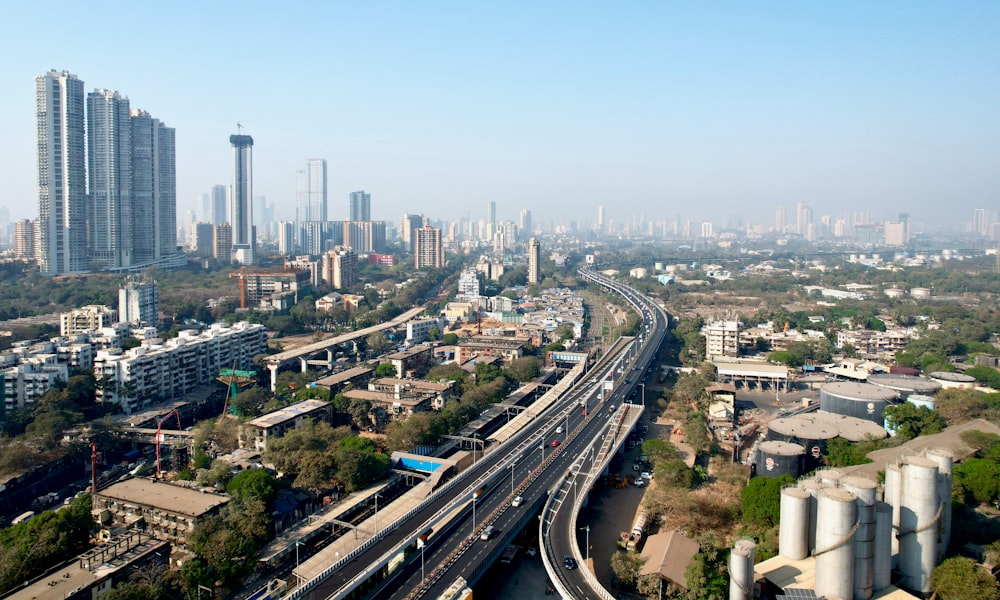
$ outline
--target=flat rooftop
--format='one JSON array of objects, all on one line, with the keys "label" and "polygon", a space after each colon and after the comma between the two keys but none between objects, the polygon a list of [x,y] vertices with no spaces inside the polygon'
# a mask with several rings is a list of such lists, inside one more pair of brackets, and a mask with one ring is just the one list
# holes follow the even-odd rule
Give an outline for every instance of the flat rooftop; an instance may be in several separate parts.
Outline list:
[{"label": "flat rooftop", "polygon": [[[810,557],[800,560],[795,560],[780,555],[756,564],[754,568],[756,579],[765,578],[771,583],[783,589],[791,588],[815,590],[815,558]],[[917,597],[899,588],[890,586],[873,594],[872,600],[918,600]]]},{"label": "flat rooftop", "polygon": [[250,425],[263,429],[271,427],[313,412],[329,405],[329,402],[316,399],[308,399],[270,413],[264,415],[249,422]]},{"label": "flat rooftop", "polygon": [[340,384],[351,380],[357,377],[363,376],[374,371],[374,368],[365,366],[357,366],[319,379],[314,383],[318,387],[327,387]]},{"label": "flat rooftop", "polygon": [[162,482],[156,482],[143,478],[132,478],[112,485],[98,492],[98,496],[134,504],[149,506],[161,510],[181,514],[192,517],[198,517],[228,502],[228,497],[199,491]]}]

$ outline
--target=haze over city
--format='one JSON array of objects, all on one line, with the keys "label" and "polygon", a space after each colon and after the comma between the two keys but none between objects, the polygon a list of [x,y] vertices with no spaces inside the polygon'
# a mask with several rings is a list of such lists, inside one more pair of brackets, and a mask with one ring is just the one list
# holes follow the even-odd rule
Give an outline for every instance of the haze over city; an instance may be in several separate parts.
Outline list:
[{"label": "haze over city", "polygon": [[792,212],[796,202],[813,202],[816,214],[867,211],[880,220],[908,211],[914,226],[964,227],[976,207],[994,207],[1000,197],[1000,175],[994,165],[1000,153],[1000,42],[995,34],[1000,5],[988,2],[952,4],[902,2],[691,6],[668,3],[605,5],[507,3],[489,7],[450,3],[404,3],[249,5],[234,2],[104,6],[55,2],[38,8],[26,4],[8,7],[0,29],[5,59],[0,69],[5,189],[0,206],[9,208],[11,220],[37,217],[33,77],[54,69],[76,73],[86,87],[115,89],[176,131],[178,225],[212,185],[232,183],[230,138],[239,124],[254,137],[254,194],[277,204],[279,218],[295,215],[295,173],[310,156],[329,161],[330,219],[346,218],[348,193],[362,188],[372,194],[372,218],[396,221],[406,211],[420,211],[433,218],[482,217],[488,200],[497,202],[497,217],[510,219],[528,207],[537,222],[594,221],[602,204],[609,220],[674,219],[712,220],[725,227],[731,216],[773,224],[778,205]]}]

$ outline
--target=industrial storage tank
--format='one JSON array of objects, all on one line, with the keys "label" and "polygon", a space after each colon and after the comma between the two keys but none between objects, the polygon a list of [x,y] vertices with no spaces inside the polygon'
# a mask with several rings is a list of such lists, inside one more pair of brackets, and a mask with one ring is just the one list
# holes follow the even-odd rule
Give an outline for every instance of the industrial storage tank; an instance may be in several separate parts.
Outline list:
[{"label": "industrial storage tank", "polygon": [[855,494],[858,513],[858,525],[854,535],[854,600],[869,600],[873,594],[873,582],[876,523],[876,506],[877,484],[875,479],[857,475],[850,475],[842,478],[840,482],[840,487]]},{"label": "industrial storage tank", "polygon": [[809,534],[810,520],[809,516],[811,493],[807,490],[796,487],[786,487],[781,490],[780,505],[779,554],[793,560],[801,560],[807,557],[809,553]]},{"label": "industrial storage tank", "polygon": [[768,440],[789,442],[801,445],[806,449],[806,456],[804,468],[806,472],[810,471],[820,464],[826,452],[827,441],[838,436],[838,429],[828,423],[812,419],[810,415],[798,415],[790,417],[775,419],[768,423],[768,429],[767,436]]},{"label": "industrial storage tank", "polygon": [[906,457],[902,465],[902,492],[900,496],[900,522],[897,536],[899,540],[899,568],[903,585],[919,594],[929,594],[931,574],[936,564],[938,530],[934,523],[940,519],[939,513],[943,508],[938,500],[938,464],[931,459],[920,457]]},{"label": "industrial storage tank", "polygon": [[922,377],[902,374],[883,373],[873,374],[868,376],[867,382],[871,384],[878,385],[891,389],[895,391],[904,397],[914,394],[932,395],[941,389],[942,385],[936,381]]},{"label": "industrial storage tank", "polygon": [[870,384],[850,382],[834,382],[822,386],[820,390],[820,408],[824,411],[868,420],[879,424],[883,423],[883,414],[885,407],[891,404],[896,398],[896,393],[890,389]]},{"label": "industrial storage tank", "polygon": [[907,396],[908,402],[918,407],[925,407],[931,410],[936,409],[936,403],[931,396],[917,394]]},{"label": "industrial storage tank", "polygon": [[854,584],[854,547],[851,542],[858,516],[856,497],[851,491],[829,488],[820,491],[818,497],[818,512],[815,557],[815,593],[817,597],[848,599],[853,598]]},{"label": "industrial storage tank", "polygon": [[964,389],[969,388],[974,388],[977,380],[972,376],[961,373],[943,372],[939,371],[930,373],[929,377],[933,380],[941,384],[943,388],[947,389],[954,388]]},{"label": "industrial storage tank", "polygon": [[837,428],[839,437],[854,442],[883,439],[889,435],[881,425],[868,420],[849,416],[819,411],[807,416],[810,418]]},{"label": "industrial storage tank", "polygon": [[798,478],[803,472],[805,455],[805,448],[798,444],[779,441],[765,441],[758,445],[756,461],[756,476],[779,477],[783,474],[787,474],[794,478]]}]

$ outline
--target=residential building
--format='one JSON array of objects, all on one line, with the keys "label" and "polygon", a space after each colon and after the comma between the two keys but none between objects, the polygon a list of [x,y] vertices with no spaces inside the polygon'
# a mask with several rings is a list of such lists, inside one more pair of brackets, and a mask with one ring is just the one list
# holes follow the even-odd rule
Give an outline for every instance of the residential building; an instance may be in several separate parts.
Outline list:
[{"label": "residential building", "polygon": [[145,478],[132,478],[111,485],[93,494],[93,512],[95,518],[105,531],[125,527],[142,529],[153,537],[184,548],[197,524],[206,518],[219,512],[223,506],[229,502],[229,497],[221,494],[204,493],[199,490]]},{"label": "residential building", "polygon": [[301,428],[303,423],[307,419],[318,422],[332,423],[333,412],[333,405],[329,402],[316,399],[308,399],[251,420],[241,432],[240,447],[251,448],[260,451],[266,450],[268,441],[282,437],[288,431]]},{"label": "residential building", "polygon": [[87,215],[85,113],[83,81],[66,71],[58,72],[54,70],[35,78],[36,93],[38,192],[38,234],[35,241],[38,248],[39,270],[43,275],[54,275],[85,272],[88,268],[87,237],[86,225]]},{"label": "residential building", "polygon": [[443,330],[443,321],[437,318],[427,318],[408,321],[406,325],[406,343],[409,345],[417,344],[430,339],[430,332],[432,328],[436,328],[439,336]]},{"label": "residential building", "polygon": [[530,342],[529,338],[514,336],[497,336],[477,335],[459,344],[457,361],[462,364],[477,356],[498,356],[508,363],[523,356],[524,350]]},{"label": "residential building", "polygon": [[123,352],[119,350],[100,350],[94,360],[94,374],[99,379],[103,378],[107,383],[97,391],[98,401],[119,404],[126,414],[132,414],[156,402],[180,398],[199,386],[212,383],[222,368],[253,369],[253,356],[266,352],[266,329],[262,325],[239,322],[229,327],[219,324],[214,324],[200,333],[188,330],[181,331],[177,338],[168,339],[161,344],[146,345]]},{"label": "residential building", "polygon": [[382,267],[393,267],[395,264],[395,255],[391,254],[385,254],[369,253],[367,259],[369,265],[374,265]]},{"label": "residential building", "polygon": [[223,223],[214,226],[213,253],[215,260],[222,264],[230,264],[232,260],[233,243],[232,228],[231,223]]},{"label": "residential building", "polygon": [[370,194],[362,190],[350,193],[349,208],[349,221],[371,221],[370,198]]},{"label": "residential building", "polygon": [[401,377],[406,377],[422,375],[432,366],[433,348],[429,345],[422,344],[390,354],[381,358],[381,362],[391,363],[396,369],[396,373]]},{"label": "residential building", "polygon": [[526,209],[522,209],[520,216],[519,230],[521,239],[529,238],[534,233],[531,210]]},{"label": "residential building", "polygon": [[158,287],[155,281],[143,278],[141,279],[130,276],[125,279],[124,283],[119,289],[119,305],[118,310],[119,322],[128,323],[140,323],[155,327],[158,323]]},{"label": "residential building", "polygon": [[284,264],[285,270],[306,271],[309,273],[309,278],[310,282],[313,287],[319,287],[321,280],[321,265],[320,261],[312,260],[310,256],[306,255],[301,255],[291,259],[285,259]]},{"label": "residential building", "polygon": [[9,412],[14,410],[26,408],[33,408],[43,395],[59,382],[67,382],[69,377],[68,364],[58,362],[58,357],[54,354],[38,354],[30,357],[21,362],[2,371],[3,383],[2,393],[5,411]]},{"label": "residential building", "polygon": [[429,226],[429,220],[423,215],[418,215],[404,214],[401,220],[399,233],[404,246],[407,251],[411,253],[415,251],[416,235],[416,231],[422,227]]},{"label": "residential building", "polygon": [[110,90],[98,89],[87,95],[87,123],[89,180],[88,243],[90,254],[90,267],[97,270],[118,268],[130,265],[133,240],[132,233],[131,166],[131,129],[129,100]]},{"label": "residential building", "polygon": [[424,226],[414,231],[414,260],[415,268],[418,269],[427,267],[432,268],[440,268],[444,266],[444,260],[441,233],[441,229],[428,226]]},{"label": "residential building", "polygon": [[14,223],[14,241],[15,257],[18,259],[28,261],[34,260],[36,255],[35,238],[35,225],[31,220],[23,219]]},{"label": "residential building", "polygon": [[357,254],[349,247],[338,246],[323,255],[322,279],[330,286],[337,289],[344,289],[357,283],[358,275],[358,265]]},{"label": "residential building", "polygon": [[343,221],[343,244],[352,248],[359,253],[380,252],[385,251],[386,239],[386,225],[384,221],[352,221]]},{"label": "residential building", "polygon": [[479,297],[481,285],[477,271],[469,269],[464,269],[461,273],[458,281],[457,298],[461,300],[466,300]]},{"label": "residential building", "polygon": [[319,221],[327,221],[327,163],[325,159],[314,158],[306,160],[305,169],[297,172],[297,187],[296,196],[297,200],[296,215],[296,222]]},{"label": "residential building", "polygon": [[217,226],[229,222],[227,211],[227,207],[228,203],[226,186],[222,185],[215,185],[211,188],[210,197],[210,203],[211,213],[205,217],[210,220],[212,224]]},{"label": "residential building", "polygon": [[280,221],[278,224],[278,252],[282,255],[290,255],[298,252],[298,247],[296,243],[296,224],[292,221]]},{"label": "residential building", "polygon": [[529,241],[528,248],[528,284],[538,284],[540,281],[540,244],[537,238],[532,237]]},{"label": "residential building", "polygon": [[211,223],[205,222],[196,222],[189,226],[188,246],[190,251],[197,256],[203,258],[210,258],[214,256],[214,227]]},{"label": "residential building", "polygon": [[132,266],[153,265],[177,254],[176,213],[176,152],[175,131],[144,111],[133,108],[130,113],[131,131],[132,204],[131,209],[133,245],[132,252]]},{"label": "residential building", "polygon": [[252,264],[254,259],[255,236],[252,209],[252,194],[253,190],[252,161],[253,138],[248,135],[230,135],[230,142],[233,148],[234,164],[234,175],[230,205],[230,223],[232,227],[232,238],[233,260],[243,265]]},{"label": "residential building", "polygon": [[722,356],[739,357],[739,322],[735,320],[723,320],[706,324],[702,331],[706,339],[706,359],[710,360]]},{"label": "residential building", "polygon": [[109,327],[118,322],[118,312],[110,307],[102,305],[89,305],[60,314],[60,336],[67,336],[95,332],[105,327]]},{"label": "residential building", "polygon": [[311,292],[311,273],[307,270],[291,270],[280,273],[247,273],[242,276],[244,289],[246,307],[272,312],[285,312]]}]

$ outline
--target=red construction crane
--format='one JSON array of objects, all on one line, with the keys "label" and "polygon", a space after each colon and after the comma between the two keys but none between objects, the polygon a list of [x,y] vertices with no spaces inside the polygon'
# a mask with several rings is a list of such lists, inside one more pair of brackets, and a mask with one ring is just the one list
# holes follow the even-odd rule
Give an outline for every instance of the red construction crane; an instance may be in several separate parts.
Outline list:
[{"label": "red construction crane", "polygon": [[156,473],[156,479],[161,479],[160,457],[161,457],[160,449],[161,437],[161,426],[172,414],[177,420],[178,431],[182,429],[179,415],[176,409],[172,409],[168,414],[158,420],[155,441]]},{"label": "red construction crane", "polygon": [[286,277],[295,276],[302,270],[286,267],[284,271],[274,272],[260,271],[246,272],[244,266],[241,266],[239,272],[229,274],[230,278],[239,277],[240,301],[240,309],[248,309],[246,300],[247,292],[246,277]]}]

